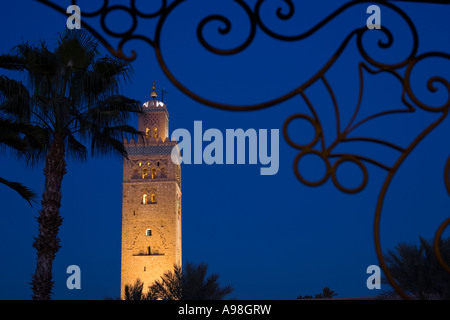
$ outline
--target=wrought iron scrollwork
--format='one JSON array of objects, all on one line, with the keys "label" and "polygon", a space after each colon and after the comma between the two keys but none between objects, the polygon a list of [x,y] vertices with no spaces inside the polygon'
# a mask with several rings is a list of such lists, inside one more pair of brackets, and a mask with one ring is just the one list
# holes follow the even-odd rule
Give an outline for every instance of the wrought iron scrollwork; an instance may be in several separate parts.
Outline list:
[{"label": "wrought iron scrollwork", "polygon": [[[383,258],[380,241],[380,221],[383,204],[391,182],[401,165],[419,143],[447,117],[450,107],[450,80],[440,76],[431,76],[427,82],[427,90],[432,93],[443,87],[448,93],[449,99],[439,106],[430,106],[417,97],[411,86],[411,78],[415,67],[430,58],[450,60],[450,54],[441,52],[429,52],[418,55],[419,36],[415,26],[407,14],[391,2],[383,1],[372,1],[393,10],[407,24],[412,40],[411,48],[404,58],[394,63],[385,63],[372,56],[364,46],[364,38],[369,30],[365,27],[357,28],[348,34],[328,61],[313,76],[293,90],[283,95],[261,103],[249,105],[231,105],[206,99],[187,88],[171,71],[164,58],[161,47],[162,28],[170,15],[184,0],[174,0],[170,4],[165,0],[160,0],[159,5],[155,5],[155,12],[145,13],[137,8],[135,0],[130,0],[130,5],[109,5],[108,0],[104,0],[99,9],[89,13],[83,11],[83,17],[99,18],[102,30],[109,36],[119,41],[115,49],[99,32],[83,21],[83,27],[89,31],[116,57],[132,62],[138,54],[133,50],[129,56],[123,52],[124,45],[131,40],[142,40],[154,48],[157,60],[162,70],[168,78],[178,89],[191,98],[207,106],[219,109],[234,111],[253,111],[275,106],[294,97],[301,97],[311,114],[297,113],[292,115],[285,120],[283,127],[284,138],[291,147],[299,151],[293,162],[293,170],[298,180],[309,186],[319,186],[330,179],[337,188],[343,192],[352,194],[362,191],[367,185],[369,178],[368,164],[375,165],[387,173],[379,195],[375,212],[374,227],[375,248],[381,266],[392,287],[405,299],[410,298],[392,277]],[[273,30],[265,23],[261,13],[266,1],[258,0],[253,9],[243,0],[232,0],[244,12],[250,25],[248,33],[243,42],[230,49],[217,48],[208,41],[205,35],[205,29],[213,23],[219,23],[218,34],[222,36],[229,34],[232,28],[231,20],[222,14],[209,15],[199,22],[197,28],[197,38],[204,49],[218,55],[234,55],[240,53],[251,45],[258,29],[270,37],[282,41],[296,42],[309,38],[339,16],[356,5],[370,2],[361,0],[351,1],[341,6],[309,29],[297,35],[282,35]],[[437,119],[416,136],[408,146],[400,146],[386,140],[369,137],[352,137],[351,133],[360,126],[376,119],[402,113],[413,113],[419,109],[439,115]],[[332,87],[327,77],[327,72],[339,58],[352,39],[356,39],[356,47],[363,60],[359,64],[359,98],[350,121],[341,128],[340,109]],[[402,86],[401,99],[403,105],[399,108],[377,113],[356,122],[360,108],[364,90],[364,72],[374,75],[386,73],[394,77]],[[334,108],[336,123],[336,138],[329,146],[325,142],[325,131],[315,107],[308,97],[307,89],[317,83],[323,84],[331,98]],[[386,165],[374,159],[353,153],[342,153],[334,151],[339,144],[358,142],[379,144],[399,153],[394,165]],[[324,175],[319,180],[311,181],[302,176],[299,167],[301,159],[308,155],[315,155],[324,162],[326,169]],[[288,127],[296,119],[304,120],[314,128],[314,136],[308,143],[298,144],[290,137]],[[357,187],[345,187],[337,176],[337,172],[342,163],[352,163],[360,170],[363,180]],[[111,30],[106,23],[107,16],[113,11],[122,11],[131,17],[132,23],[128,29],[121,32]],[[274,14],[281,22],[291,20],[297,7],[292,0],[279,0],[280,4]],[[441,234],[450,224],[450,218],[442,223],[436,233],[434,244],[437,258],[443,268],[450,272],[450,266],[442,258],[439,245]],[[135,32],[140,19],[158,19],[153,36],[137,34]],[[394,45],[394,36],[388,28],[384,26],[381,30],[385,40],[377,43],[380,50],[388,50]],[[444,184],[450,196],[450,156],[444,169]],[[62,13],[66,14],[65,9],[48,0],[37,0]],[[442,1],[422,1],[426,2],[445,3]]]}]

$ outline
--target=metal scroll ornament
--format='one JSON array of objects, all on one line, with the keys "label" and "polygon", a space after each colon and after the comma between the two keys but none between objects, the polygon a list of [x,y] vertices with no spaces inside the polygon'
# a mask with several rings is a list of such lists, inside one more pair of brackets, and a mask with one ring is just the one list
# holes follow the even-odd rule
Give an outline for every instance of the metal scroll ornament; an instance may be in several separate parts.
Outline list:
[{"label": "metal scroll ornament", "polygon": [[[411,86],[412,73],[417,65],[430,59],[440,59],[446,63],[450,60],[450,55],[442,52],[430,52],[418,54],[418,33],[413,23],[406,13],[391,2],[381,1],[351,1],[343,5],[305,32],[295,35],[281,35],[265,24],[261,16],[261,10],[268,1],[258,0],[253,9],[243,0],[230,0],[239,7],[249,20],[250,28],[246,39],[234,48],[226,49],[217,48],[208,42],[204,35],[205,27],[213,22],[220,23],[219,34],[224,35],[230,33],[232,26],[230,19],[221,14],[209,15],[199,22],[197,28],[197,38],[205,49],[217,55],[233,55],[238,54],[250,46],[254,40],[257,29],[261,30],[267,35],[275,39],[288,42],[301,41],[310,37],[348,9],[362,3],[377,3],[396,12],[407,25],[413,40],[410,52],[400,61],[389,64],[380,62],[364,48],[363,39],[368,31],[365,26],[354,30],[347,35],[332,56],[315,75],[290,92],[271,100],[252,105],[231,105],[209,100],[193,92],[182,84],[169,69],[161,50],[161,31],[167,19],[178,6],[187,0],[176,0],[169,3],[165,0],[155,1],[155,10],[151,13],[142,12],[137,8],[135,0],[130,0],[129,6],[119,5],[110,5],[108,0],[103,0],[101,7],[93,12],[83,12],[83,17],[96,18],[100,19],[101,30],[96,30],[83,20],[83,27],[95,36],[107,49],[112,55],[127,61],[133,61],[138,54],[134,51],[127,55],[123,50],[124,45],[131,40],[141,40],[149,44],[155,51],[157,60],[161,68],[170,81],[183,93],[202,104],[214,108],[232,111],[255,111],[278,105],[285,101],[300,96],[308,107],[310,114],[298,113],[292,115],[285,120],[283,131],[287,143],[298,152],[293,164],[293,170],[298,180],[309,186],[318,186],[331,179],[336,188],[346,193],[358,193],[366,187],[369,176],[366,165],[371,164],[385,170],[387,174],[379,195],[375,212],[374,229],[375,248],[380,265],[393,288],[405,299],[410,298],[396,282],[389,271],[383,257],[380,242],[380,219],[385,196],[398,169],[419,143],[447,117],[450,106],[450,85],[448,77],[432,76],[427,81],[427,90],[433,93],[443,87],[448,93],[449,99],[440,106],[431,106],[417,98]],[[363,59],[359,64],[360,83],[359,100],[352,117],[345,127],[341,127],[340,110],[335,94],[325,74],[339,58],[352,39],[356,39],[356,47]],[[384,140],[365,137],[349,137],[356,128],[377,118],[403,113],[413,113],[419,110],[437,114],[437,119],[416,136],[408,146],[399,146]],[[356,122],[363,94],[363,72],[374,74],[387,73],[395,77],[402,87],[402,104],[401,108],[380,112]],[[333,102],[336,122],[336,139],[329,145],[325,144],[325,130],[317,113],[306,92],[309,87],[318,82],[324,84]],[[394,165],[388,166],[374,159],[351,153],[339,153],[335,151],[337,146],[354,141],[380,144],[399,153]],[[303,177],[299,169],[300,160],[307,155],[315,155],[325,163],[326,171],[322,179],[311,181]],[[289,136],[288,127],[294,119],[301,119],[310,123],[315,131],[313,139],[307,144],[298,144]],[[363,175],[362,184],[353,188],[345,187],[337,177],[336,173],[339,167],[346,162],[354,163]],[[130,28],[121,32],[112,31],[106,23],[106,17],[113,11],[120,11],[129,15],[133,21]],[[296,9],[293,0],[272,0],[280,3],[275,15],[282,22],[292,18]],[[450,218],[442,223],[435,235],[434,245],[437,259],[444,269],[450,272],[450,266],[442,257],[439,244],[442,233],[450,224]],[[135,34],[139,20],[152,19],[156,20],[156,28],[153,35]],[[387,40],[378,42],[378,48],[385,50],[390,49],[395,41],[393,35],[384,24],[381,30]],[[450,196],[450,156],[444,168],[444,182]],[[66,15],[66,8],[47,0],[36,0],[62,13]],[[102,36],[102,32],[111,38],[118,40],[116,49]],[[78,1],[72,1],[71,5],[76,5]],[[428,2],[445,3],[440,1],[428,1]]]}]

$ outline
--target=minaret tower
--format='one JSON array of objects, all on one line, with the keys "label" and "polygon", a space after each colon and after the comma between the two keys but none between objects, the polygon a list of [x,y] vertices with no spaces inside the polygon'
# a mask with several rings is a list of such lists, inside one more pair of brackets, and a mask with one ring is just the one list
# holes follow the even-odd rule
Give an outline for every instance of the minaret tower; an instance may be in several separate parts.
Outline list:
[{"label": "minaret tower", "polygon": [[177,143],[169,140],[168,119],[169,115],[165,104],[157,98],[154,81],[150,99],[142,105],[144,113],[139,115],[138,124],[138,130],[145,133],[145,137],[139,137],[137,141],[132,140],[124,142],[128,155],[128,159],[124,159],[123,168],[122,232],[121,273],[121,298],[124,298],[124,287],[128,284],[133,285],[138,278],[144,283],[143,291],[147,292],[149,286],[165,272],[169,270],[173,270],[174,264],[181,265],[181,169],[179,164],[174,164],[171,159],[172,148],[177,148]]}]

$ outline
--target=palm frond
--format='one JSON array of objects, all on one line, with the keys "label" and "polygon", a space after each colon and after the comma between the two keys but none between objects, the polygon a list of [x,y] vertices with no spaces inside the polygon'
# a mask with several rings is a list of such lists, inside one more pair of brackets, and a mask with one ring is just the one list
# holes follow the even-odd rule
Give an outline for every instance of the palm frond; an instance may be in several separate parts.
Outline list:
[{"label": "palm frond", "polygon": [[4,119],[0,119],[0,145],[7,146],[17,151],[21,152],[25,152],[27,148],[27,145],[20,135],[20,131],[21,127],[17,123]]},{"label": "palm frond", "polygon": [[17,46],[16,49],[17,54],[24,59],[27,67],[28,84],[30,91],[34,92],[34,94],[39,94],[45,96],[50,96],[54,93],[55,87],[56,77],[60,76],[60,69],[58,63],[58,58],[54,53],[50,51],[45,43],[42,42],[38,45],[32,45],[25,43]]},{"label": "palm frond", "polygon": [[99,99],[113,95],[118,93],[119,80],[121,79],[125,82],[129,80],[129,77],[132,71],[130,64],[125,64],[116,58],[104,57],[97,60],[89,70],[85,73],[83,78],[79,85],[82,91],[85,95],[86,101],[89,104],[93,104],[93,102]]},{"label": "palm frond", "polygon": [[25,152],[32,151],[32,149],[38,149],[42,148],[47,144],[48,140],[48,135],[45,130],[37,126],[32,125],[28,123],[13,121],[5,119],[0,119],[0,144],[4,144],[20,152]]},{"label": "palm frond", "polygon": [[86,112],[85,117],[94,123],[99,126],[108,126],[124,124],[129,120],[131,114],[137,114],[142,112],[142,111],[137,100],[128,98],[120,95],[115,95],[102,100],[97,102],[97,104],[88,110]]},{"label": "palm frond", "polygon": [[109,154],[120,153],[123,157],[127,157],[127,152],[124,146],[122,141],[115,138],[112,134],[112,128],[103,128],[105,129],[96,130],[92,132],[91,139],[91,155]]},{"label": "palm frond", "polygon": [[30,96],[27,88],[23,85],[21,81],[17,81],[9,78],[5,76],[0,76],[0,111],[3,115],[11,118],[18,119],[24,121],[28,121],[30,118]]},{"label": "palm frond", "polygon": [[1,183],[16,191],[21,197],[28,201],[28,202],[31,206],[31,202],[35,200],[33,199],[36,198],[36,195],[32,190],[25,186],[20,183],[16,182],[9,181],[0,177],[0,183]]},{"label": "palm frond", "polygon": [[64,57],[66,57],[71,54],[71,50],[74,55],[82,54],[86,57],[89,64],[93,63],[99,54],[98,48],[99,42],[89,33],[83,30],[66,30],[65,34],[60,34],[60,37],[57,49],[56,49],[55,53]]},{"label": "palm frond", "polygon": [[85,146],[80,142],[72,135],[71,134],[67,136],[67,140],[66,148],[68,155],[83,161],[86,160],[87,156],[87,150]]},{"label": "palm frond", "polygon": [[125,285],[124,292],[124,296],[125,300],[145,300],[145,296],[143,293],[143,285],[142,281],[138,278],[134,284],[132,285],[129,284]]},{"label": "palm frond", "polygon": [[22,71],[27,68],[26,67],[25,60],[21,57],[17,55],[0,54],[0,68],[15,71]]}]

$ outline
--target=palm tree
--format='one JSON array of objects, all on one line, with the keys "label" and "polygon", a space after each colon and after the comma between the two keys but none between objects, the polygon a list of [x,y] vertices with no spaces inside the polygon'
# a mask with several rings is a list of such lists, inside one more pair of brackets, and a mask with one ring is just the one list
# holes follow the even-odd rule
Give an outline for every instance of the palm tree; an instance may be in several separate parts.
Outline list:
[{"label": "palm tree", "polygon": [[229,285],[220,288],[218,280],[218,274],[212,274],[206,278],[208,268],[207,264],[203,263],[196,265],[187,262],[183,272],[179,265],[174,265],[173,273],[170,269],[161,276],[160,280],[156,280],[149,288],[147,295],[142,294],[143,283],[138,279],[134,285],[125,285],[125,299],[128,300],[214,300],[220,300],[233,291],[233,288]]},{"label": "palm tree", "polygon": [[302,295],[296,297],[298,298],[295,299],[324,299],[322,298],[330,299],[338,295],[334,290],[332,290],[328,287],[324,287],[322,290],[322,292],[313,296],[312,295],[300,296]]},{"label": "palm tree", "polygon": [[[419,237],[420,241],[420,245],[403,243],[399,243],[394,250],[389,250],[384,257],[388,268],[392,276],[406,293],[411,295],[418,299],[450,299],[450,275],[439,263],[436,257],[432,242]],[[440,249],[444,261],[450,261],[450,238],[440,240]],[[385,296],[394,296],[393,291],[387,291],[382,294]],[[383,278],[382,283],[390,285],[387,279]]]},{"label": "palm tree", "polygon": [[124,296],[125,300],[147,300],[146,296],[143,292],[143,282],[138,278],[135,283],[134,285],[126,285],[124,289]]},{"label": "palm tree", "polygon": [[177,265],[174,265],[174,270],[173,272],[169,270],[162,275],[160,280],[156,280],[149,288],[148,296],[147,299],[150,300],[158,300],[156,299],[165,300],[183,300],[184,280],[181,267]]},{"label": "palm tree", "polygon": [[183,289],[182,294],[183,300],[220,300],[233,291],[233,288],[229,285],[220,288],[218,280],[219,275],[215,273],[212,274],[206,278],[208,266],[204,262],[198,265],[194,265],[190,263],[186,263],[183,275]]},{"label": "palm tree", "polygon": [[72,30],[61,36],[56,49],[52,52],[44,42],[37,45],[23,44],[16,47],[17,56],[23,64],[28,78],[28,94],[21,94],[21,101],[12,101],[3,105],[3,111],[31,124],[39,126],[48,133],[48,142],[42,155],[45,161],[44,167],[45,185],[38,218],[39,230],[38,236],[34,238],[33,246],[37,251],[37,265],[32,280],[33,299],[50,299],[53,287],[52,274],[52,267],[55,256],[60,247],[58,232],[63,220],[60,214],[61,198],[61,184],[66,171],[66,157],[71,156],[85,161],[88,154],[87,144],[90,144],[90,153],[94,155],[116,152],[126,157],[126,151],[122,142],[127,134],[140,134],[133,127],[126,125],[131,112],[139,112],[138,102],[118,94],[120,80],[129,80],[130,66],[117,59],[101,55],[98,49],[98,42],[91,36],[80,30]]},{"label": "palm tree", "polygon": [[[46,138],[46,134],[40,127],[31,125],[27,123],[13,120],[12,118],[5,115],[2,111],[5,105],[13,101],[17,101],[21,99],[20,93],[22,92],[20,83],[5,76],[0,76],[0,145],[13,150],[20,157],[35,153],[45,144]],[[29,188],[18,182],[9,181],[0,177],[0,182],[14,190],[23,198],[30,203],[36,198],[36,194]],[[0,68],[17,71],[24,69],[23,61],[17,57],[4,55],[0,55]]]},{"label": "palm tree", "polygon": [[334,297],[335,296],[337,296],[337,293],[333,290],[329,289],[331,288],[326,287],[324,288],[323,288],[321,296],[323,298],[328,298],[330,299]]}]

